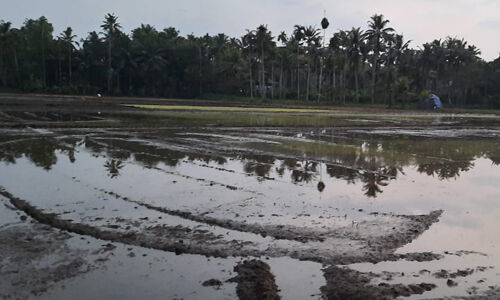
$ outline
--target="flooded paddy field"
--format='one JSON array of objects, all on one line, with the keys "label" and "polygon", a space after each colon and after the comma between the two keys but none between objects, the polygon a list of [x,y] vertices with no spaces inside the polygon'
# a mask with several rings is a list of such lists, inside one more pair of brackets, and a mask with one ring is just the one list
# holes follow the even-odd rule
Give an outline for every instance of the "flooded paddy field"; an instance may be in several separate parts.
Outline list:
[{"label": "flooded paddy field", "polygon": [[428,299],[500,299],[500,124],[495,116],[409,115],[388,114],[383,116],[368,114],[290,112],[282,113],[250,113],[164,111],[92,105],[77,111],[66,106],[36,108],[10,104],[0,112],[0,299]]}]

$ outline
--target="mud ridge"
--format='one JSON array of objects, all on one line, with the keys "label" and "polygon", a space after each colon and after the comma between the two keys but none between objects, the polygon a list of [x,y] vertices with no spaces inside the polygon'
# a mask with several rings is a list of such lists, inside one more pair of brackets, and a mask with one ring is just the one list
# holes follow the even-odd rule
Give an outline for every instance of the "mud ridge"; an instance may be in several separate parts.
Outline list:
[{"label": "mud ridge", "polygon": [[189,220],[240,232],[244,232],[253,233],[264,237],[269,236],[279,240],[292,240],[304,243],[312,241],[323,241],[325,237],[318,236],[311,230],[306,230],[289,226],[286,226],[286,231],[284,226],[263,225],[253,224],[247,224],[230,220],[225,220],[194,214],[190,212],[170,209],[149,204],[121,196],[113,192],[106,191],[103,189],[96,189],[102,192],[114,196],[118,199],[139,205],[140,206],[166,214],[183,218]]},{"label": "mud ridge", "polygon": [[383,283],[376,285],[371,285],[370,282],[376,275],[369,273],[362,273],[351,269],[334,266],[330,266],[323,271],[327,282],[325,286],[320,288],[325,298],[329,300],[364,300],[368,299],[377,300],[391,300],[402,296],[407,297],[416,294],[422,294],[437,287],[436,285],[429,283],[412,284],[408,285],[400,284],[389,284]]},{"label": "mud ridge", "polygon": [[43,212],[39,209],[31,205],[26,201],[15,197],[5,190],[0,189],[0,194],[8,198],[13,206],[22,211],[40,223],[48,225],[54,228],[81,235],[87,235],[102,240],[127,244],[164,251],[174,252],[177,254],[186,253],[225,258],[229,256],[261,256],[266,254],[261,251],[247,246],[254,244],[247,241],[222,241],[220,237],[203,230],[193,230],[180,226],[160,226],[150,227],[140,232],[131,231],[127,232],[114,231],[97,228],[86,224],[76,223],[58,218],[56,214]]},{"label": "mud ridge", "polygon": [[[248,224],[225,219],[220,219],[198,215],[186,211],[174,210],[149,204],[139,201],[124,197],[113,192],[95,188],[97,190],[101,192],[106,193],[124,201],[130,202],[146,208],[170,215],[179,217],[193,221],[232,230],[243,232],[253,233],[264,237],[269,236],[279,240],[289,240],[303,243],[314,242],[322,242],[331,237],[335,238],[342,237],[353,239],[366,240],[362,237],[353,237],[351,232],[347,232],[343,229],[324,233],[318,232],[313,229],[297,227],[288,225],[270,225]],[[412,241],[417,236],[421,234],[429,228],[433,223],[437,222],[443,211],[432,211],[429,215],[412,216],[402,215],[393,215],[396,217],[407,218],[413,221],[414,225],[411,230],[402,234],[394,234],[387,237],[376,240],[370,240],[370,247],[374,249],[378,248],[388,250],[395,249]]]},{"label": "mud ridge", "polygon": [[278,288],[275,282],[274,275],[271,273],[269,265],[259,260],[253,259],[255,260],[250,260],[244,261],[235,266],[234,270],[238,275],[228,281],[233,282],[237,282],[237,287],[236,289],[239,300],[277,300],[281,299],[278,293]]},{"label": "mud ridge", "polygon": [[[342,264],[364,262],[378,262],[388,260],[397,260],[403,258],[409,260],[418,260],[425,256],[425,260],[440,259],[439,255],[433,253],[422,255],[421,253],[401,255],[369,248],[360,250],[355,248],[348,252],[342,247],[338,249],[328,243],[322,243],[314,242],[297,245],[289,244],[277,244],[272,242],[260,245],[250,241],[238,240],[225,240],[223,235],[216,235],[206,230],[186,228],[180,225],[174,226],[159,225],[145,228],[140,231],[123,231],[116,228],[112,230],[98,228],[87,224],[73,222],[69,220],[60,219],[55,213],[47,213],[12,195],[4,189],[0,189],[0,194],[9,199],[12,205],[39,222],[69,232],[89,236],[106,241],[117,242],[153,249],[172,252],[179,254],[185,253],[224,258],[231,256],[237,256],[244,257],[248,256],[257,257],[265,256],[270,257],[289,257],[297,259],[317,262],[325,264]],[[339,243],[346,243],[350,241],[342,239],[335,242]]]}]

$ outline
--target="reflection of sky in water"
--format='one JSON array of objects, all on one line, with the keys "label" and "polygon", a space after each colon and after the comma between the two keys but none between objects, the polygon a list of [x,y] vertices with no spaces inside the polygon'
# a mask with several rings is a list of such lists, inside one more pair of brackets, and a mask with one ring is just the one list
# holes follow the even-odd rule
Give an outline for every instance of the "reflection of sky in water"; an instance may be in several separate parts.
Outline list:
[{"label": "reflection of sky in water", "polygon": [[490,161],[485,159],[479,159],[474,162],[474,168],[455,179],[444,180],[440,181],[435,178],[420,174],[412,170],[408,170],[406,175],[395,183],[386,187],[383,194],[376,200],[392,211],[403,210],[417,210],[418,212],[435,209],[443,209],[444,213],[439,223],[435,224],[423,235],[402,250],[407,251],[440,251],[447,250],[451,251],[464,249],[482,251],[500,255],[500,249],[495,246],[500,244],[500,237],[498,229],[500,224],[500,186],[492,186],[476,185],[480,177],[490,176],[500,182],[499,168],[492,165]]},{"label": "reflection of sky in water", "polygon": [[[401,248],[398,252],[410,252],[475,250],[491,255],[489,265],[495,265],[500,255],[500,167],[481,155],[498,151],[496,142],[487,140],[475,141],[436,141],[439,146],[435,153],[430,140],[422,142],[394,139],[374,141],[367,139],[371,144],[358,137],[336,147],[336,152],[328,152],[332,148],[323,144],[317,148],[293,142],[259,144],[251,140],[251,147],[280,155],[286,152],[291,158],[299,145],[305,154],[298,159],[278,159],[272,156],[251,153],[227,155],[215,152],[211,155],[199,154],[204,145],[191,146],[199,153],[186,153],[126,142],[119,140],[81,143],[78,139],[55,142],[51,140],[21,144],[1,145],[0,185],[10,184],[12,189],[20,191],[29,187],[31,195],[38,195],[48,201],[45,205],[50,206],[51,181],[57,180],[60,185],[74,177],[83,178],[91,185],[111,188],[140,200],[147,199],[154,203],[183,206],[192,205],[202,207],[207,198],[214,199],[220,204],[237,202],[250,197],[260,198],[265,202],[289,201],[290,209],[287,213],[296,214],[306,209],[311,216],[320,215],[326,210],[335,208],[334,214],[347,215],[352,219],[374,212],[402,214],[425,214],[438,209],[445,210],[440,221],[411,243]],[[72,196],[83,201],[89,195],[75,189]],[[178,174],[205,180],[193,184]],[[243,190],[233,191],[212,183],[241,187]],[[326,188],[320,193],[317,186],[321,180]],[[329,163],[318,163],[315,158],[328,159]],[[235,141],[227,143],[221,146],[228,147]]]},{"label": "reflection of sky in water", "polygon": [[[496,234],[497,218],[500,214],[497,204],[500,198],[500,187],[495,183],[500,181],[499,167],[494,165],[489,159],[480,158],[470,163],[468,168],[458,172],[458,176],[442,180],[437,174],[429,176],[417,166],[406,166],[388,172],[381,159],[370,161],[369,157],[365,158],[366,162],[357,166],[369,169],[351,169],[336,165],[328,165],[311,161],[279,160],[270,157],[246,155],[225,159],[192,155],[188,156],[180,154],[167,160],[169,165],[156,164],[162,160],[161,153],[147,157],[148,153],[138,152],[132,157],[174,172],[204,178],[230,185],[243,186],[250,191],[266,188],[267,196],[279,198],[290,189],[301,193],[300,199],[313,203],[333,203],[336,207],[367,210],[373,212],[388,212],[406,214],[417,214],[424,213],[442,208],[445,212],[440,222],[424,235],[405,248],[412,251],[445,250],[479,248],[483,251],[499,253],[494,244],[500,244],[500,235]],[[13,162],[12,158],[28,153],[29,157],[38,166],[48,170],[60,159],[65,159],[69,162],[75,161],[74,149],[66,143],[51,144],[45,141],[41,143],[32,143],[21,149],[11,158],[4,152],[4,161]],[[103,168],[111,182],[130,169],[121,159],[105,158]],[[379,181],[374,181],[376,198],[368,197],[366,185],[372,169],[374,173],[385,174]],[[129,158],[134,149],[129,152],[117,151],[111,148],[113,157]],[[315,191],[320,180],[327,186],[321,194]],[[99,152],[104,148],[88,144],[86,149]],[[77,160],[75,165],[84,170],[87,164]],[[376,153],[380,153],[381,145],[376,144]],[[366,143],[361,143],[361,149],[367,148]],[[263,180],[264,176],[275,180]],[[134,176],[139,183],[142,180]],[[117,143],[118,147],[126,146]],[[140,186],[133,187],[140,190]],[[85,148],[76,148],[81,151]]]}]

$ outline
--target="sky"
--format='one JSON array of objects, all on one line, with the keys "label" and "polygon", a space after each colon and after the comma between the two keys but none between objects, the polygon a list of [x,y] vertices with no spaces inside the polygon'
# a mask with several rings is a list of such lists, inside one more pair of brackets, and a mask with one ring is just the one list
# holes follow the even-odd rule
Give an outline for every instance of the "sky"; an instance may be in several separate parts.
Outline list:
[{"label": "sky", "polygon": [[179,30],[182,36],[192,33],[196,35],[224,33],[232,37],[241,37],[247,29],[253,29],[264,23],[276,36],[282,31],[291,32],[294,24],[319,26],[325,11],[331,25],[326,34],[331,35],[334,30],[356,27],[366,28],[369,17],[376,13],[384,15],[398,33],[403,33],[406,39],[412,40],[411,47],[417,48],[425,42],[449,36],[463,38],[481,49],[484,60],[492,60],[500,56],[500,0],[331,0],[1,0],[0,20],[10,21],[18,28],[26,18],[37,18],[42,15],[46,16],[54,26],[56,35],[70,25],[79,38],[85,37],[89,31],[97,30],[107,12],[116,13],[124,30],[128,32],[142,24],[151,24],[160,30],[172,26]]}]

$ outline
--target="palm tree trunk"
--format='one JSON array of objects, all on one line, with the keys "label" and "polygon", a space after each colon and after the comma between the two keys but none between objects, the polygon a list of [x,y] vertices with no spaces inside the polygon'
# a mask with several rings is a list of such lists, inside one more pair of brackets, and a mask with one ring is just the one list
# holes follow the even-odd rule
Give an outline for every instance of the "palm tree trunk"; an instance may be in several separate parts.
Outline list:
[{"label": "palm tree trunk", "polygon": [[20,85],[21,81],[19,67],[18,57],[16,48],[14,48],[14,60],[16,72],[16,74],[18,85]]},{"label": "palm tree trunk", "polygon": [[128,92],[129,90],[128,94],[131,95],[132,95],[132,78],[130,70],[128,73],[129,73],[128,76]]},{"label": "palm tree trunk", "polygon": [[251,61],[249,61],[249,66],[250,66],[249,70],[250,80],[250,98],[253,98],[253,83],[252,68]]},{"label": "palm tree trunk", "polygon": [[336,94],[335,96],[336,88],[336,70],[334,66],[332,69],[332,96],[333,102],[336,102]]},{"label": "palm tree trunk", "polygon": [[297,78],[297,100],[300,100],[300,79],[299,81],[300,75],[299,58],[299,47],[297,47]]},{"label": "palm tree trunk", "polygon": [[334,103],[335,101],[335,65],[332,69],[332,84],[330,94],[331,92],[331,98]]},{"label": "palm tree trunk", "polygon": [[5,86],[6,84],[5,73],[3,67],[3,48],[1,44],[0,45],[0,78],[2,82],[2,86]]},{"label": "palm tree trunk", "polygon": [[58,74],[57,74],[58,85],[61,86],[63,85],[63,81],[62,68],[62,58],[60,57],[58,57]]},{"label": "palm tree trunk", "polygon": [[359,89],[358,78],[358,74],[357,65],[354,70],[355,84],[356,101],[356,103],[359,103]]},{"label": "palm tree trunk", "polygon": [[344,70],[342,70],[342,101],[344,106],[346,103],[346,88],[345,90],[346,85],[345,83],[346,79],[345,68],[344,66]]},{"label": "palm tree trunk", "polygon": [[372,69],[372,91],[371,100],[371,104],[375,104],[375,101],[376,77],[377,68],[378,54],[379,56],[378,51],[375,51],[374,56]]},{"label": "palm tree trunk", "polygon": [[59,47],[58,45],[58,52],[57,56],[58,60],[58,74],[57,78],[58,84],[60,87],[62,84],[62,60]]},{"label": "palm tree trunk", "polygon": [[282,96],[283,80],[283,59],[281,58],[280,64],[281,63],[280,67],[280,71],[279,88],[279,97],[281,100]]},{"label": "palm tree trunk", "polygon": [[199,96],[203,95],[202,94],[202,51],[200,46],[199,48]]},{"label": "palm tree trunk", "polygon": [[111,49],[112,45],[111,40],[111,36],[109,36],[108,39],[108,67],[107,86],[108,94],[111,95],[112,93],[112,89],[111,85],[112,79],[112,69],[111,56]]},{"label": "palm tree trunk", "polygon": [[266,89],[265,78],[265,72],[264,55],[263,44],[261,44],[261,85],[260,83],[261,89],[261,96],[262,98],[266,98]]},{"label": "palm tree trunk", "polygon": [[322,81],[323,71],[323,61],[321,57],[320,60],[320,71],[318,85],[318,97],[317,101],[320,102],[321,98]]},{"label": "palm tree trunk", "polygon": [[271,66],[271,98],[274,99],[274,61]]},{"label": "palm tree trunk", "polygon": [[42,85],[44,89],[46,86],[46,74],[45,55],[45,45],[44,41],[45,31],[45,27],[46,26],[42,25],[42,29],[41,33],[42,39],[41,43],[42,53]]},{"label": "palm tree trunk", "polygon": [[69,79],[69,84],[73,83],[72,82],[72,69],[71,52],[71,43],[68,50],[68,63]]},{"label": "palm tree trunk", "polygon": [[307,66],[308,70],[307,75],[307,80],[306,85],[307,83],[306,90],[306,101],[309,101],[309,97],[310,83],[310,65],[308,62]]},{"label": "palm tree trunk", "polygon": [[120,72],[118,68],[116,76],[117,80],[116,79],[117,83],[117,90],[116,90],[118,93],[119,95],[121,91],[119,90],[121,89],[120,86]]}]

